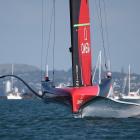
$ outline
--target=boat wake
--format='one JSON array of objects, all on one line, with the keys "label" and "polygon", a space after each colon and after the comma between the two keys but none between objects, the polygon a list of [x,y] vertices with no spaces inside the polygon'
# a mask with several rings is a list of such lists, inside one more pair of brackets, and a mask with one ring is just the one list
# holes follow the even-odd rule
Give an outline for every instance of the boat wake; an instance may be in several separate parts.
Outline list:
[{"label": "boat wake", "polygon": [[110,118],[124,118],[135,117],[140,118],[140,104],[136,104],[131,102],[123,102],[119,101],[106,98],[101,97],[97,97],[97,98],[86,106],[84,107],[83,108],[80,116],[83,118],[86,117],[93,117]]}]

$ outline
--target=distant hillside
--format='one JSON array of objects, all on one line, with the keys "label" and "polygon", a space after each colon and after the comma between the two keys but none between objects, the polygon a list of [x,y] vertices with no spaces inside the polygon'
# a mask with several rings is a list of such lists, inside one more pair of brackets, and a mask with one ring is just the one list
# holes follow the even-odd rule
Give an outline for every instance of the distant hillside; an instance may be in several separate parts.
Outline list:
[{"label": "distant hillside", "polygon": [[[26,81],[26,82],[36,90],[40,89],[41,85],[41,80],[43,80],[44,72],[43,70],[42,75],[42,79],[41,77],[41,73],[40,69],[36,67],[31,65],[21,64],[15,64],[14,67],[14,74],[20,77]],[[54,77],[55,85],[59,85],[61,83],[68,84],[68,83],[72,85],[72,71],[70,68],[68,71],[60,70],[55,70],[54,75]],[[118,72],[113,72],[113,78],[115,90],[121,91],[123,87],[124,79],[126,76],[127,78],[127,74]],[[136,89],[140,88],[140,75],[136,74],[132,74],[131,77],[131,84],[132,90],[136,90]],[[10,64],[0,64],[0,75],[11,74],[12,65]],[[15,79],[14,82],[15,86],[17,86],[20,90],[24,90],[23,89],[28,92],[30,92],[21,82]],[[0,93],[3,93],[5,85],[4,84],[6,80],[10,79],[11,78],[0,79]],[[49,71],[49,76],[51,80],[52,78],[52,71]],[[98,70],[95,79],[95,81],[98,81]],[[104,72],[102,72],[102,77],[104,77]]]},{"label": "distant hillside", "polygon": [[[14,64],[14,73],[22,73],[31,72],[35,72],[40,71],[40,69],[34,66],[25,64]],[[0,64],[0,75],[9,74],[11,74],[12,68],[12,64]]]}]

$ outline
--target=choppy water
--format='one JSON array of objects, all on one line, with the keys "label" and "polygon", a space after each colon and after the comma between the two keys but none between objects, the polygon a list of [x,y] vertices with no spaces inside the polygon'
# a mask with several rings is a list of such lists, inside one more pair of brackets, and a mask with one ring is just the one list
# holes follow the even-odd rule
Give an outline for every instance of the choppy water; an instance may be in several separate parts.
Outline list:
[{"label": "choppy water", "polygon": [[80,140],[107,139],[105,140],[114,139],[140,139],[140,119],[136,118],[116,119],[87,118],[81,119],[75,119],[69,112],[69,111],[64,108],[60,108],[60,106],[52,105],[48,105],[44,103],[40,100],[18,100],[14,101],[10,100],[0,100],[0,140],[76,140]]}]

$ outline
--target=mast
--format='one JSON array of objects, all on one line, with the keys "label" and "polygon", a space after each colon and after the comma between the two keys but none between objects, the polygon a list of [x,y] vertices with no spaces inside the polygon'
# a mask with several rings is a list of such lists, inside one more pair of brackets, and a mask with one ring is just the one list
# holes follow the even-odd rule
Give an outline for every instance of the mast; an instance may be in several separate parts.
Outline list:
[{"label": "mast", "polygon": [[49,74],[48,65],[46,65],[45,76],[45,80],[48,81],[49,81]]},{"label": "mast", "polygon": [[77,87],[86,86],[91,86],[92,84],[92,72],[91,59],[91,55],[90,36],[90,29],[89,10],[89,4],[88,0],[70,0],[70,12],[71,30],[71,48],[70,50],[72,54],[72,64],[73,82],[73,86]]},{"label": "mast", "polygon": [[98,84],[101,84],[101,79],[102,65],[102,59],[101,61],[102,57],[102,52],[100,51],[98,56],[95,68],[93,75],[93,80],[91,81],[94,81],[96,72],[97,70],[97,66],[98,68]]},{"label": "mast", "polygon": [[130,63],[129,66],[129,89],[128,93],[130,93],[130,76],[131,72]]},{"label": "mast", "polygon": [[99,55],[99,84],[101,84],[101,75],[102,63],[102,59],[101,61],[102,57],[101,59],[102,55],[102,52],[100,50]]},{"label": "mast", "polygon": [[46,65],[46,77],[50,76],[48,74],[48,65]]},{"label": "mast", "polygon": [[[11,81],[12,91],[13,89],[14,80],[12,76],[11,79]],[[14,74],[14,64],[12,64],[12,72],[11,72],[13,76]]]}]

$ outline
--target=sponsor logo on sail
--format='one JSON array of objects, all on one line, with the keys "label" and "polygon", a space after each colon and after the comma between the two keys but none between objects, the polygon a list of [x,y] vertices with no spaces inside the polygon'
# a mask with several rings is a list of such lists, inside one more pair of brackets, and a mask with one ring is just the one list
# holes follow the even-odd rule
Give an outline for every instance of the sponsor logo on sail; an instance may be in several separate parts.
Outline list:
[{"label": "sponsor logo on sail", "polygon": [[90,53],[90,47],[88,42],[86,43],[82,43],[81,46],[81,50],[82,54],[86,54]]}]

